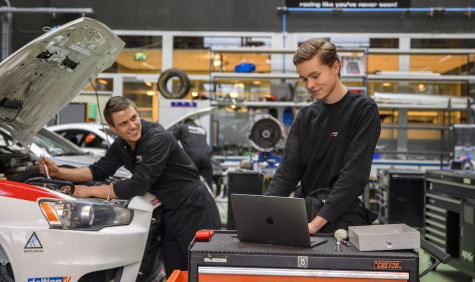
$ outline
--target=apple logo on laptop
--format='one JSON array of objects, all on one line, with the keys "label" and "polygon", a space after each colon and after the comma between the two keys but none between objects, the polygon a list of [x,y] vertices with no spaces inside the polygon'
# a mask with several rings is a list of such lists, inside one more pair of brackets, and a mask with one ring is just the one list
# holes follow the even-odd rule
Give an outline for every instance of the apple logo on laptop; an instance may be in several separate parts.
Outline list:
[{"label": "apple logo on laptop", "polygon": [[274,220],[273,220],[272,216],[270,216],[266,218],[266,222],[269,224],[273,225],[274,224]]}]

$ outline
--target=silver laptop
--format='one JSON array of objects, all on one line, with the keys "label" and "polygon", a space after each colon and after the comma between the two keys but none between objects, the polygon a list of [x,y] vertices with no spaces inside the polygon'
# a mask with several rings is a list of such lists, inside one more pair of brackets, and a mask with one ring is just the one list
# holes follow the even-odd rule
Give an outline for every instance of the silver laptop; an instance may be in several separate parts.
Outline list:
[{"label": "silver laptop", "polygon": [[267,196],[259,195],[237,194],[231,194],[231,202],[237,231],[238,239],[243,242],[249,242],[291,246],[304,247],[310,248],[328,241],[324,238],[311,236],[309,234],[305,204],[304,199],[298,198]]}]

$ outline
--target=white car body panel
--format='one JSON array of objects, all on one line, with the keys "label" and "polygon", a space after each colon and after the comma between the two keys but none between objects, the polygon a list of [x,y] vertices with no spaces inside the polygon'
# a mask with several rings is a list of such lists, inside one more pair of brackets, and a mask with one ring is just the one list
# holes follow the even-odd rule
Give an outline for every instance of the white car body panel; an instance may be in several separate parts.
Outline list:
[{"label": "white car body panel", "polygon": [[[0,180],[0,212],[2,216],[0,234],[0,245],[9,259],[17,281],[28,281],[33,278],[62,277],[68,277],[70,282],[76,281],[84,275],[91,272],[118,267],[125,266],[121,281],[135,281],[141,262],[149,230],[152,211],[161,204],[153,194],[148,193],[143,196],[135,197],[130,203],[128,207],[135,210],[132,222],[128,225],[103,228],[98,231],[84,231],[51,229],[40,209],[37,201],[48,195],[56,198],[73,199],[69,196],[43,188],[8,181]],[[27,246],[34,233],[38,240],[35,246],[29,247]],[[25,186],[31,186],[31,196],[23,191]],[[41,197],[34,200],[34,196],[38,190],[43,190]],[[2,263],[1,251],[0,247],[0,263]],[[21,199],[29,196],[31,199]],[[19,191],[10,193],[8,191]]]},{"label": "white car body panel", "polygon": [[96,78],[98,74],[112,64],[124,45],[123,41],[119,38],[105,25],[95,20],[87,18],[81,18],[64,25],[37,38],[0,63],[0,117],[11,121],[0,123],[0,127],[9,132],[13,140],[18,140],[25,148],[30,144],[34,134],[55,115],[58,111],[66,106],[82,89]]}]

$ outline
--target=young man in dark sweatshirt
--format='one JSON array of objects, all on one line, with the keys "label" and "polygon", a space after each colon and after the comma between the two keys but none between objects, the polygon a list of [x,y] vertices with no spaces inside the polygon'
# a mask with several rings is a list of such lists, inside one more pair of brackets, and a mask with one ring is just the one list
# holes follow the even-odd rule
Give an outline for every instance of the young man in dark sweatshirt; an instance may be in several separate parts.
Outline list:
[{"label": "young man in dark sweatshirt", "polygon": [[341,228],[346,229],[350,226],[371,224],[378,216],[365,208],[359,198],[368,182],[375,147],[380,134],[381,127],[378,109],[375,101],[366,96],[348,91],[340,80],[341,64],[334,44],[321,39],[310,39],[299,47],[293,58],[298,73],[307,88],[317,101],[301,109],[292,126],[287,138],[282,161],[275,173],[266,194],[273,196],[289,196],[300,180],[301,188],[296,191],[295,196],[306,198],[309,233],[322,232],[329,233]]}]

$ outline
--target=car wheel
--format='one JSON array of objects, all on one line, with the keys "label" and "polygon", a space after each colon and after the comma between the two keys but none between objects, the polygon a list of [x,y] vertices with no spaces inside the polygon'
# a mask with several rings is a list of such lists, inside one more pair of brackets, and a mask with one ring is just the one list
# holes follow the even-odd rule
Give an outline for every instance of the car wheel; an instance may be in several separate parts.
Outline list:
[{"label": "car wheel", "polygon": [[0,263],[0,282],[12,282],[16,281],[14,279],[13,271],[10,263],[9,262],[5,264]]},{"label": "car wheel", "polygon": [[[158,89],[165,98],[170,99],[181,99],[187,95],[190,89],[190,82],[188,77],[184,71],[174,68],[164,70],[159,77],[157,85]],[[175,92],[170,91],[167,87],[167,83],[172,77],[177,77],[180,81],[180,85],[179,89]]]}]

